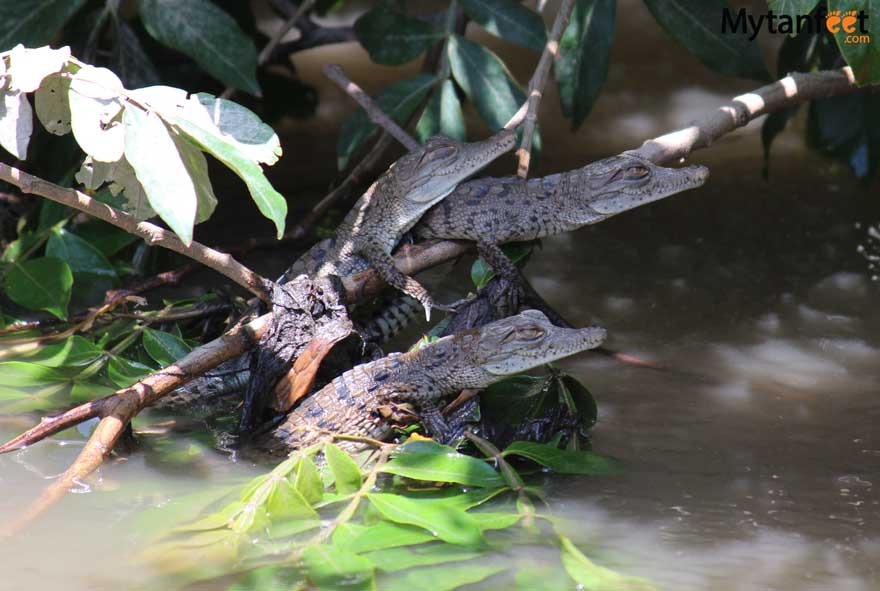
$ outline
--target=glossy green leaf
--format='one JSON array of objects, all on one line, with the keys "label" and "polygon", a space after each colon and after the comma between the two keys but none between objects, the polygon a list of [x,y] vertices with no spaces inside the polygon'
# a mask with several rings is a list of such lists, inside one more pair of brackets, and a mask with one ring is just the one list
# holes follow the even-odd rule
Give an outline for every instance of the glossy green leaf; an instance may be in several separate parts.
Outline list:
[{"label": "glossy green leaf", "polygon": [[567,537],[560,536],[562,562],[566,571],[582,588],[598,591],[647,591],[656,588],[644,579],[622,575],[594,563],[581,553]]},{"label": "glossy green leaf", "polygon": [[501,486],[505,483],[500,475],[487,463],[476,458],[459,453],[450,447],[431,441],[414,441],[402,445],[392,459],[381,468],[384,472],[430,482],[443,482],[491,488]]},{"label": "glossy green leaf", "polygon": [[381,2],[363,15],[355,22],[355,32],[360,43],[368,52],[375,63],[386,65],[401,65],[415,59],[429,47],[443,38],[443,33],[436,31],[428,22],[408,16],[397,11],[391,2]]},{"label": "glossy green leaf", "polygon": [[189,0],[182,2],[175,0],[139,0],[139,14],[148,33],[162,44],[187,54],[207,72],[228,85],[259,96],[260,90],[256,77],[257,53],[252,39],[245,34],[232,17],[214,3],[207,0]]},{"label": "glossy green leaf", "polygon": [[86,301],[97,302],[102,301],[106,291],[118,286],[118,277],[115,269],[99,249],[79,236],[63,228],[54,229],[46,244],[46,255],[65,261],[70,268],[74,276],[74,292]]},{"label": "glossy green leaf", "polygon": [[449,38],[448,53],[453,76],[476,107],[481,116],[493,131],[500,130],[525,101],[525,94],[515,81],[503,62],[490,50],[474,42],[454,34]]},{"label": "glossy green leaf", "polygon": [[20,160],[26,159],[29,142],[33,131],[33,110],[25,93],[11,90],[6,86],[0,90],[0,145],[8,152]]},{"label": "glossy green leaf", "polygon": [[36,387],[54,383],[62,383],[70,380],[66,375],[53,368],[33,363],[14,361],[0,362],[0,385],[4,386],[27,387]]},{"label": "glossy green leaf", "polygon": [[[245,183],[260,212],[275,223],[279,240],[283,236],[287,207],[286,199],[275,190],[266,178],[256,158],[268,158],[266,147],[273,155],[275,150],[266,144],[247,151],[240,148],[239,143],[247,143],[247,134],[240,138],[242,142],[230,134],[224,133],[215,120],[205,118],[206,112],[204,102],[199,108],[193,104],[193,98],[179,103],[186,108],[182,112],[173,104],[164,104],[158,101],[150,106],[157,109],[160,116],[203,150],[214,156],[237,174]],[[236,110],[237,118],[242,112]],[[225,103],[214,103],[222,107]]]},{"label": "glossy green leaf", "polygon": [[370,561],[349,551],[324,544],[309,546],[302,555],[302,561],[307,576],[312,583],[319,588],[334,589],[342,588],[351,590],[370,589],[375,589],[374,568]]},{"label": "glossy green leaf", "polygon": [[550,445],[533,442],[521,441],[515,441],[501,453],[506,457],[512,455],[523,457],[542,465],[560,474],[584,474],[588,475],[607,474],[616,471],[615,463],[607,458],[588,452],[563,450]]},{"label": "glossy green leaf", "polygon": [[759,44],[749,40],[747,35],[738,33],[721,33],[720,20],[725,8],[729,8],[725,0],[643,0],[657,21],[671,37],[708,67],[722,74],[768,81],[770,77]]},{"label": "glossy green leaf", "polygon": [[483,539],[479,526],[472,516],[463,511],[430,501],[417,501],[404,496],[388,493],[370,493],[368,497],[373,506],[387,519],[400,523],[414,525],[424,528],[448,543],[467,546],[482,545]]},{"label": "glossy green leaf", "polygon": [[150,205],[181,239],[187,245],[191,244],[198,200],[194,183],[167,126],[157,113],[144,111],[137,107],[129,106],[125,111],[123,117],[125,132],[125,157],[134,169],[138,179],[146,192]]},{"label": "glossy green leaf", "polygon": [[[503,565],[467,564],[465,565],[458,565],[423,568],[410,571],[396,575],[382,585],[382,591],[448,591],[483,581],[507,569]],[[489,586],[488,588],[504,588],[496,586]]]},{"label": "glossy green leaf", "polygon": [[[403,546],[410,546],[438,540],[435,536],[419,527],[383,520],[368,527],[364,527],[345,544],[346,548],[353,552],[362,553]],[[336,536],[333,543],[337,543]]]},{"label": "glossy green leaf", "polygon": [[52,343],[41,348],[32,355],[27,357],[28,361],[48,367],[72,367],[86,365],[92,362],[104,353],[90,340],[78,335],[73,335],[60,342]]},{"label": "glossy green leaf", "polygon": [[26,261],[15,265],[5,278],[4,289],[7,296],[18,305],[34,310],[45,310],[62,320],[67,318],[67,307],[70,300],[73,277],[70,267],[63,261],[52,257],[43,257]]},{"label": "glossy green leaf", "polygon": [[559,56],[554,63],[561,105],[564,115],[572,120],[572,129],[579,128],[593,107],[607,76],[616,21],[616,0],[577,0],[568,25],[560,41]]},{"label": "glossy green leaf", "polygon": [[[398,123],[403,123],[414,111],[436,82],[436,78],[429,74],[421,74],[416,77],[402,80],[389,86],[375,98],[377,104],[382,111]],[[348,165],[349,160],[371,135],[376,128],[375,124],[370,121],[365,111],[359,108],[345,124],[340,132],[337,144],[337,164],[340,171]]]},{"label": "glossy green leaf", "polygon": [[270,494],[265,506],[271,519],[276,522],[283,520],[319,520],[319,516],[303,496],[287,478],[280,478]]},{"label": "glossy green leaf", "polygon": [[350,456],[336,446],[331,444],[324,445],[324,453],[328,464],[334,476],[335,485],[337,492],[344,494],[354,493],[359,490],[363,482],[361,472],[357,464],[352,460]]},{"label": "glossy green leaf", "polygon": [[398,547],[366,553],[364,557],[371,561],[378,569],[387,572],[396,572],[416,567],[468,560],[481,556],[481,553],[466,548],[439,543],[434,543],[410,548]]},{"label": "glossy green leaf", "polygon": [[[472,265],[471,270],[471,280],[477,289],[483,289],[495,275],[494,270],[481,258],[477,258]],[[502,246],[502,250],[513,263],[517,263],[529,255],[533,249],[533,245],[530,241],[520,243],[509,243]]]},{"label": "glossy green leaf", "polygon": [[413,500],[422,501],[428,501],[451,508],[462,510],[467,510],[482,505],[488,501],[508,491],[508,487],[504,486],[493,489],[479,488],[474,488],[468,489],[464,492],[458,488],[449,487],[435,491],[418,492],[412,491],[409,495]]},{"label": "glossy green leaf", "polygon": [[454,83],[448,78],[433,95],[422,115],[416,127],[416,133],[418,140],[422,143],[430,137],[437,135],[441,135],[464,142],[466,138],[466,128],[461,105],[455,90]]},{"label": "glossy green leaf", "polygon": [[800,15],[805,15],[811,12],[816,5],[821,1],[819,0],[768,0],[767,4],[770,10],[777,14],[786,15],[794,19]]},{"label": "glossy green leaf", "polygon": [[116,385],[122,388],[128,387],[153,371],[153,369],[138,362],[117,356],[110,357],[107,367],[108,376]]},{"label": "glossy green leaf", "polygon": [[462,0],[462,6],[466,14],[490,33],[511,42],[527,47],[536,51],[542,51],[547,41],[547,35],[543,20],[539,14],[519,2],[512,0]]},{"label": "glossy green leaf", "polygon": [[324,487],[319,472],[314,462],[309,457],[303,457],[298,460],[294,478],[294,486],[311,505],[319,502],[323,499]]},{"label": "glossy green leaf", "polygon": [[556,385],[559,389],[559,393],[569,412],[578,416],[581,429],[585,431],[593,426],[596,422],[598,418],[598,408],[594,398],[587,388],[577,379],[569,375],[563,375],[557,379]]},{"label": "glossy green leaf", "polygon": [[851,11],[865,11],[867,18],[864,22],[867,32],[862,34],[858,21],[850,25],[851,32],[847,31],[842,24],[834,36],[840,50],[846,61],[852,68],[857,82],[861,85],[880,83],[880,4],[875,0],[828,0],[828,11],[840,11],[844,16]]},{"label": "glossy green leaf", "polygon": [[71,16],[75,13],[85,4],[85,0],[0,0],[0,51],[5,51],[20,43],[28,47],[38,47],[48,43]]},{"label": "glossy green leaf", "polygon": [[164,367],[169,365],[188,354],[191,349],[181,338],[170,333],[149,328],[145,328],[143,332],[143,344],[145,349],[152,359],[160,365]]}]

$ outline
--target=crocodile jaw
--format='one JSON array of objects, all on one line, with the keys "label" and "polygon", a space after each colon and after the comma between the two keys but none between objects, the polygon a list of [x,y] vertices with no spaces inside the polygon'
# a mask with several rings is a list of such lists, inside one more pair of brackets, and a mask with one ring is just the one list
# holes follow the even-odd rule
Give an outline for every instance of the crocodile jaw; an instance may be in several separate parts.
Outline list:
[{"label": "crocodile jaw", "polygon": [[665,168],[657,168],[656,178],[645,186],[597,195],[590,201],[589,206],[592,210],[602,215],[603,219],[667,197],[703,185],[709,174],[709,169],[700,165],[694,165],[677,169]]}]

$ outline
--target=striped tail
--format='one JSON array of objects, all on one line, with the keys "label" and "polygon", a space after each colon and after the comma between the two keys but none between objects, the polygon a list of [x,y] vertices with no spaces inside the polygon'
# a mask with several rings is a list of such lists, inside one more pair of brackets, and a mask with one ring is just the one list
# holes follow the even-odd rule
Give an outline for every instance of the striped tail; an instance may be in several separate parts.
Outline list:
[{"label": "striped tail", "polygon": [[415,318],[422,316],[423,312],[422,306],[416,299],[404,294],[398,294],[364,325],[361,331],[362,336],[365,342],[376,344],[384,344],[402,331]]}]

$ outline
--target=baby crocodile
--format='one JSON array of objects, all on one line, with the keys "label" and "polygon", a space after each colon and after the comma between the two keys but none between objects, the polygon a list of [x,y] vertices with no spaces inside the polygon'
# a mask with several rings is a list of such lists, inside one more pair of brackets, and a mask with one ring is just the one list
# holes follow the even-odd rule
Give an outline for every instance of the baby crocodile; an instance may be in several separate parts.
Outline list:
[{"label": "baby crocodile", "polygon": [[[309,397],[287,415],[283,423],[258,438],[256,444],[272,453],[283,454],[310,445],[331,433],[382,440],[390,435],[392,428],[382,409],[397,403],[411,403],[416,409],[429,433],[441,441],[448,441],[457,434],[457,428],[448,426],[439,409],[443,400],[465,388],[483,388],[504,378],[579,352],[598,347],[605,339],[606,331],[598,327],[571,329],[554,326],[542,312],[527,310],[521,313],[477,328],[440,339],[415,351],[391,355],[349,370]],[[362,446],[345,441],[346,449],[356,451]]]},{"label": "baby crocodile", "polygon": [[436,306],[427,292],[416,280],[403,274],[394,266],[391,253],[400,240],[427,210],[452,192],[458,184],[483,168],[515,145],[515,131],[503,130],[486,140],[472,143],[461,143],[445,137],[431,137],[423,147],[401,157],[367,190],[340,224],[334,236],[318,243],[302,256],[285,272],[280,281],[284,283],[303,273],[313,278],[331,275],[343,277],[374,267],[388,284],[406,293],[421,302],[429,319],[431,308]]},{"label": "baby crocodile", "polygon": [[498,272],[511,277],[517,276],[515,269],[498,245],[506,242],[527,241],[572,230],[599,222],[617,214],[689,189],[701,186],[708,177],[708,168],[698,165],[676,168],[660,167],[636,154],[624,153],[592,163],[582,168],[527,181],[513,177],[499,179],[483,178],[460,185],[456,191],[426,214],[413,231],[417,239],[459,239],[476,241],[480,255]]}]

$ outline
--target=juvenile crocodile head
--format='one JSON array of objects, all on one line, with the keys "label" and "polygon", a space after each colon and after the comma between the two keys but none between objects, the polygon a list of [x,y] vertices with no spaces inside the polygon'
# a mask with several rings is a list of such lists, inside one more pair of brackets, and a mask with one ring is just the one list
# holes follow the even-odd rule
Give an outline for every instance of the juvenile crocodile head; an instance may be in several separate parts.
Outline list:
[{"label": "juvenile crocodile head", "polygon": [[701,186],[709,176],[709,170],[705,166],[695,165],[678,168],[661,167],[646,159],[634,154],[623,153],[591,164],[580,170],[580,179],[591,190],[582,192],[574,198],[569,194],[562,195],[564,202],[559,206],[567,222],[574,227],[595,223],[617,214],[689,189]]},{"label": "juvenile crocodile head", "polygon": [[453,191],[457,185],[486,166],[499,156],[513,148],[515,144],[515,131],[503,130],[483,141],[470,143],[463,143],[441,136],[432,137],[420,148],[401,157],[385,174],[380,181],[380,188],[392,194],[404,196],[408,207],[425,211]]},{"label": "juvenile crocodile head", "polygon": [[490,323],[475,331],[472,347],[472,360],[485,374],[486,385],[507,376],[522,372],[571,355],[600,346],[606,338],[606,330],[599,327],[576,329],[563,328],[553,325],[542,312],[535,310],[525,310],[519,314]]}]

